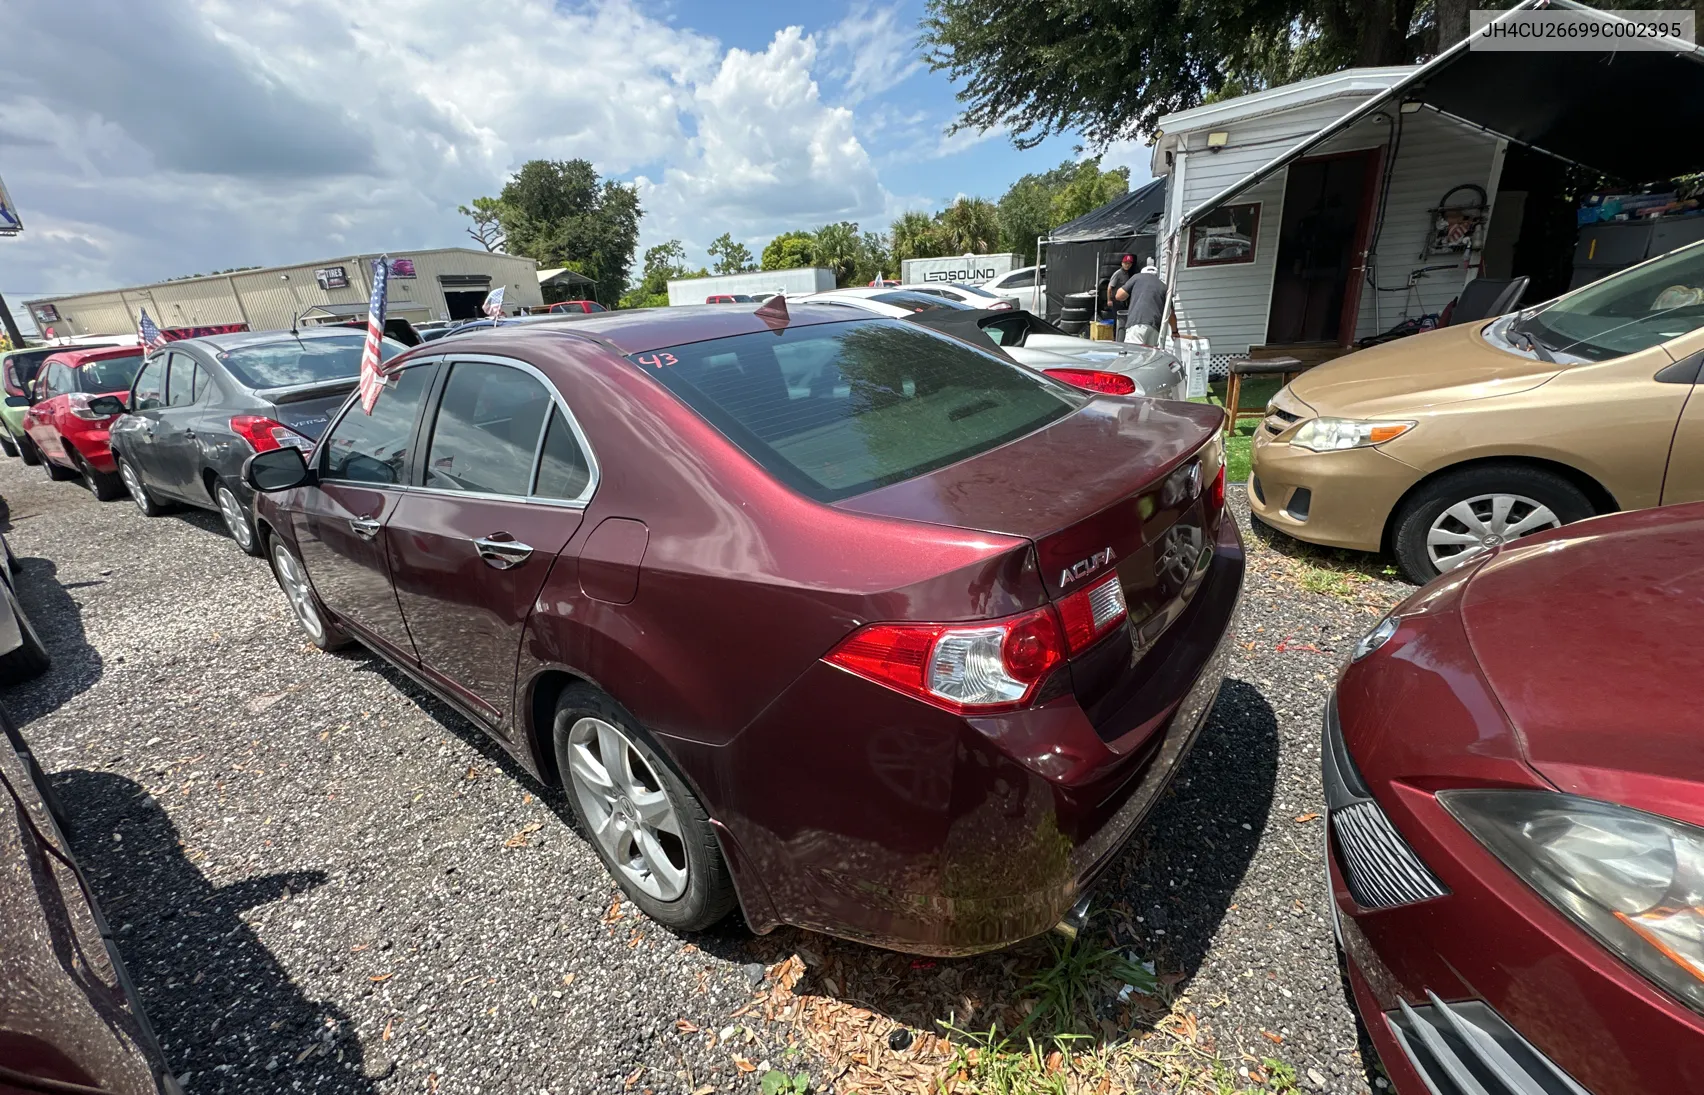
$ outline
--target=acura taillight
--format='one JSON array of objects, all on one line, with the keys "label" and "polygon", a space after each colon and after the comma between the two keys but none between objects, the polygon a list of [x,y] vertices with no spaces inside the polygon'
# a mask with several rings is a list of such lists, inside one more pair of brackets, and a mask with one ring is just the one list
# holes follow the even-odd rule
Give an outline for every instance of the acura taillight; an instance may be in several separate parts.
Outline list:
[{"label": "acura taillight", "polygon": [[1057,603],[1069,653],[1072,657],[1086,649],[1123,622],[1128,613],[1121,585],[1116,574],[1112,574],[1095,584],[1066,596]]},{"label": "acura taillight", "polygon": [[254,415],[239,415],[230,419],[230,428],[240,436],[258,453],[290,446],[305,450],[312,448],[312,440],[269,417]]},{"label": "acura taillight", "polygon": [[68,409],[73,416],[88,421],[105,421],[115,416],[101,414],[91,411],[88,406],[92,396],[86,393],[72,393],[67,396]]},{"label": "acura taillight", "polygon": [[1136,384],[1132,378],[1122,374],[1098,370],[1071,368],[1051,368],[1043,370],[1047,375],[1070,385],[1103,394],[1118,395],[1136,394]]},{"label": "acura taillight", "polygon": [[1017,709],[1027,705],[1046,676],[1066,659],[1064,641],[1054,609],[1044,607],[1019,615],[972,626],[917,623],[886,623],[867,625],[851,635],[824,658],[831,664],[902,693],[954,712],[983,714]]},{"label": "acura taillight", "polygon": [[1226,469],[1222,462],[1216,476],[1207,494],[1207,511],[1210,518],[1216,521],[1223,510],[1226,496]]}]

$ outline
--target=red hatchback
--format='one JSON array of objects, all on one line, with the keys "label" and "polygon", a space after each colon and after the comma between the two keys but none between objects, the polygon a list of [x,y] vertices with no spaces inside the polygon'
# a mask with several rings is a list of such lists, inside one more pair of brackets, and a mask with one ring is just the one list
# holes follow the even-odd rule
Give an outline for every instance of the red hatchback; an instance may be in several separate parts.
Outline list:
[{"label": "red hatchback", "polygon": [[64,351],[45,358],[33,383],[33,401],[23,420],[24,430],[41,456],[50,479],[83,478],[97,498],[108,501],[125,494],[109,444],[108,429],[117,416],[91,412],[88,402],[96,396],[128,393],[142,363],[142,348],[132,346]]},{"label": "red hatchback", "polygon": [[1704,656],[1687,637],[1704,612],[1704,505],[1607,516],[1536,535],[1436,580],[1400,606],[1361,642],[1326,715],[1323,781],[1330,810],[1329,882],[1354,996],[1400,1095],[1640,1095],[1704,1091],[1704,742],[1692,687],[1704,674]]},{"label": "red hatchback", "polygon": [[1212,706],[1245,563],[1234,520],[1226,518],[1216,408],[1087,394],[915,325],[826,307],[719,307],[609,314],[470,334],[399,355],[371,416],[348,404],[312,453],[258,453],[245,468],[276,574],[308,636],[325,647],[355,636],[445,697],[547,781],[560,781],[595,848],[624,890],[655,919],[682,930],[709,926],[738,904],[758,932],[786,923],[902,949],[947,955],[991,949],[1053,927],[1118,851],[1164,787]]}]

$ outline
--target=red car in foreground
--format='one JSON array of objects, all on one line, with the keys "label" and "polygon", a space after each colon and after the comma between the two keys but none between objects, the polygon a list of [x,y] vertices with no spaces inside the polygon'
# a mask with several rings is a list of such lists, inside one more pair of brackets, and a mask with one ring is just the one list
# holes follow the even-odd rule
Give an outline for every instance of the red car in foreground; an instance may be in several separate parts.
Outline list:
[{"label": "red car in foreground", "polygon": [[109,443],[109,428],[117,416],[90,410],[89,401],[97,396],[128,393],[142,364],[143,352],[139,346],[64,351],[45,358],[33,383],[33,401],[24,418],[24,430],[40,455],[49,477],[58,480],[82,477],[96,497],[104,501],[123,496],[124,490]]},{"label": "red car in foreground", "polygon": [[828,307],[770,304],[616,313],[472,333],[399,355],[371,416],[348,404],[311,453],[257,453],[245,467],[273,568],[309,638],[328,648],[355,636],[445,697],[544,779],[563,782],[585,832],[622,888],[656,920],[679,929],[707,928],[738,904],[758,932],[787,923],[896,948],[943,955],[993,949],[1054,927],[1120,849],[1164,787],[1212,707],[1245,562],[1234,520],[1226,518],[1217,408],[1084,393],[919,325]]},{"label": "red car in foreground", "polygon": [[1692,688],[1704,675],[1704,654],[1690,636],[1704,612],[1704,505],[1605,516],[1533,536],[1437,579],[1400,606],[1362,641],[1327,713],[1322,766],[1330,811],[1330,894],[1357,1004],[1399,1095],[1533,1095],[1555,1093],[1638,1095],[1704,1091],[1704,736]]}]

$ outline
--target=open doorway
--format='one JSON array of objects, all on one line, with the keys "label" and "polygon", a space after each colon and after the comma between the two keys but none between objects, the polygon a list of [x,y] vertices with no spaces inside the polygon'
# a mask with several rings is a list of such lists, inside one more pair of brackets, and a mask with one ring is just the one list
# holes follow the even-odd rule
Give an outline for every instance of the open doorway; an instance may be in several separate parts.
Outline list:
[{"label": "open doorway", "polygon": [[459,321],[478,318],[482,315],[481,306],[487,294],[487,289],[467,291],[445,290],[444,294],[450,321]]},{"label": "open doorway", "polygon": [[1288,168],[1267,334],[1267,344],[1330,343],[1347,346],[1353,341],[1361,291],[1363,255],[1370,226],[1379,152],[1372,149],[1299,161]]}]

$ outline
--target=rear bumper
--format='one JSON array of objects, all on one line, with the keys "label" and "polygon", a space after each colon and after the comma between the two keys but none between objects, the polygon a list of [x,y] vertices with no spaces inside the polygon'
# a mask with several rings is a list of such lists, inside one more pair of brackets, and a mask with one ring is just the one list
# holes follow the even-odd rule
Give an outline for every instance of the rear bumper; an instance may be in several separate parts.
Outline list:
[{"label": "rear bumper", "polygon": [[116,473],[116,462],[111,449],[109,428],[105,422],[88,427],[65,432],[61,434],[86,463],[98,471],[106,473]]},{"label": "rear bumper", "polygon": [[1131,724],[1096,728],[1069,691],[1021,713],[968,719],[936,709],[819,662],[735,740],[720,748],[670,740],[733,845],[731,860],[749,923],[760,932],[784,923],[898,950],[935,955],[973,954],[1002,947],[1051,929],[1115,858],[1166,787],[1212,710],[1245,564],[1234,520],[1221,521],[1213,562],[1190,608],[1147,655],[1169,663],[1152,677],[1157,694],[1127,705]]}]

